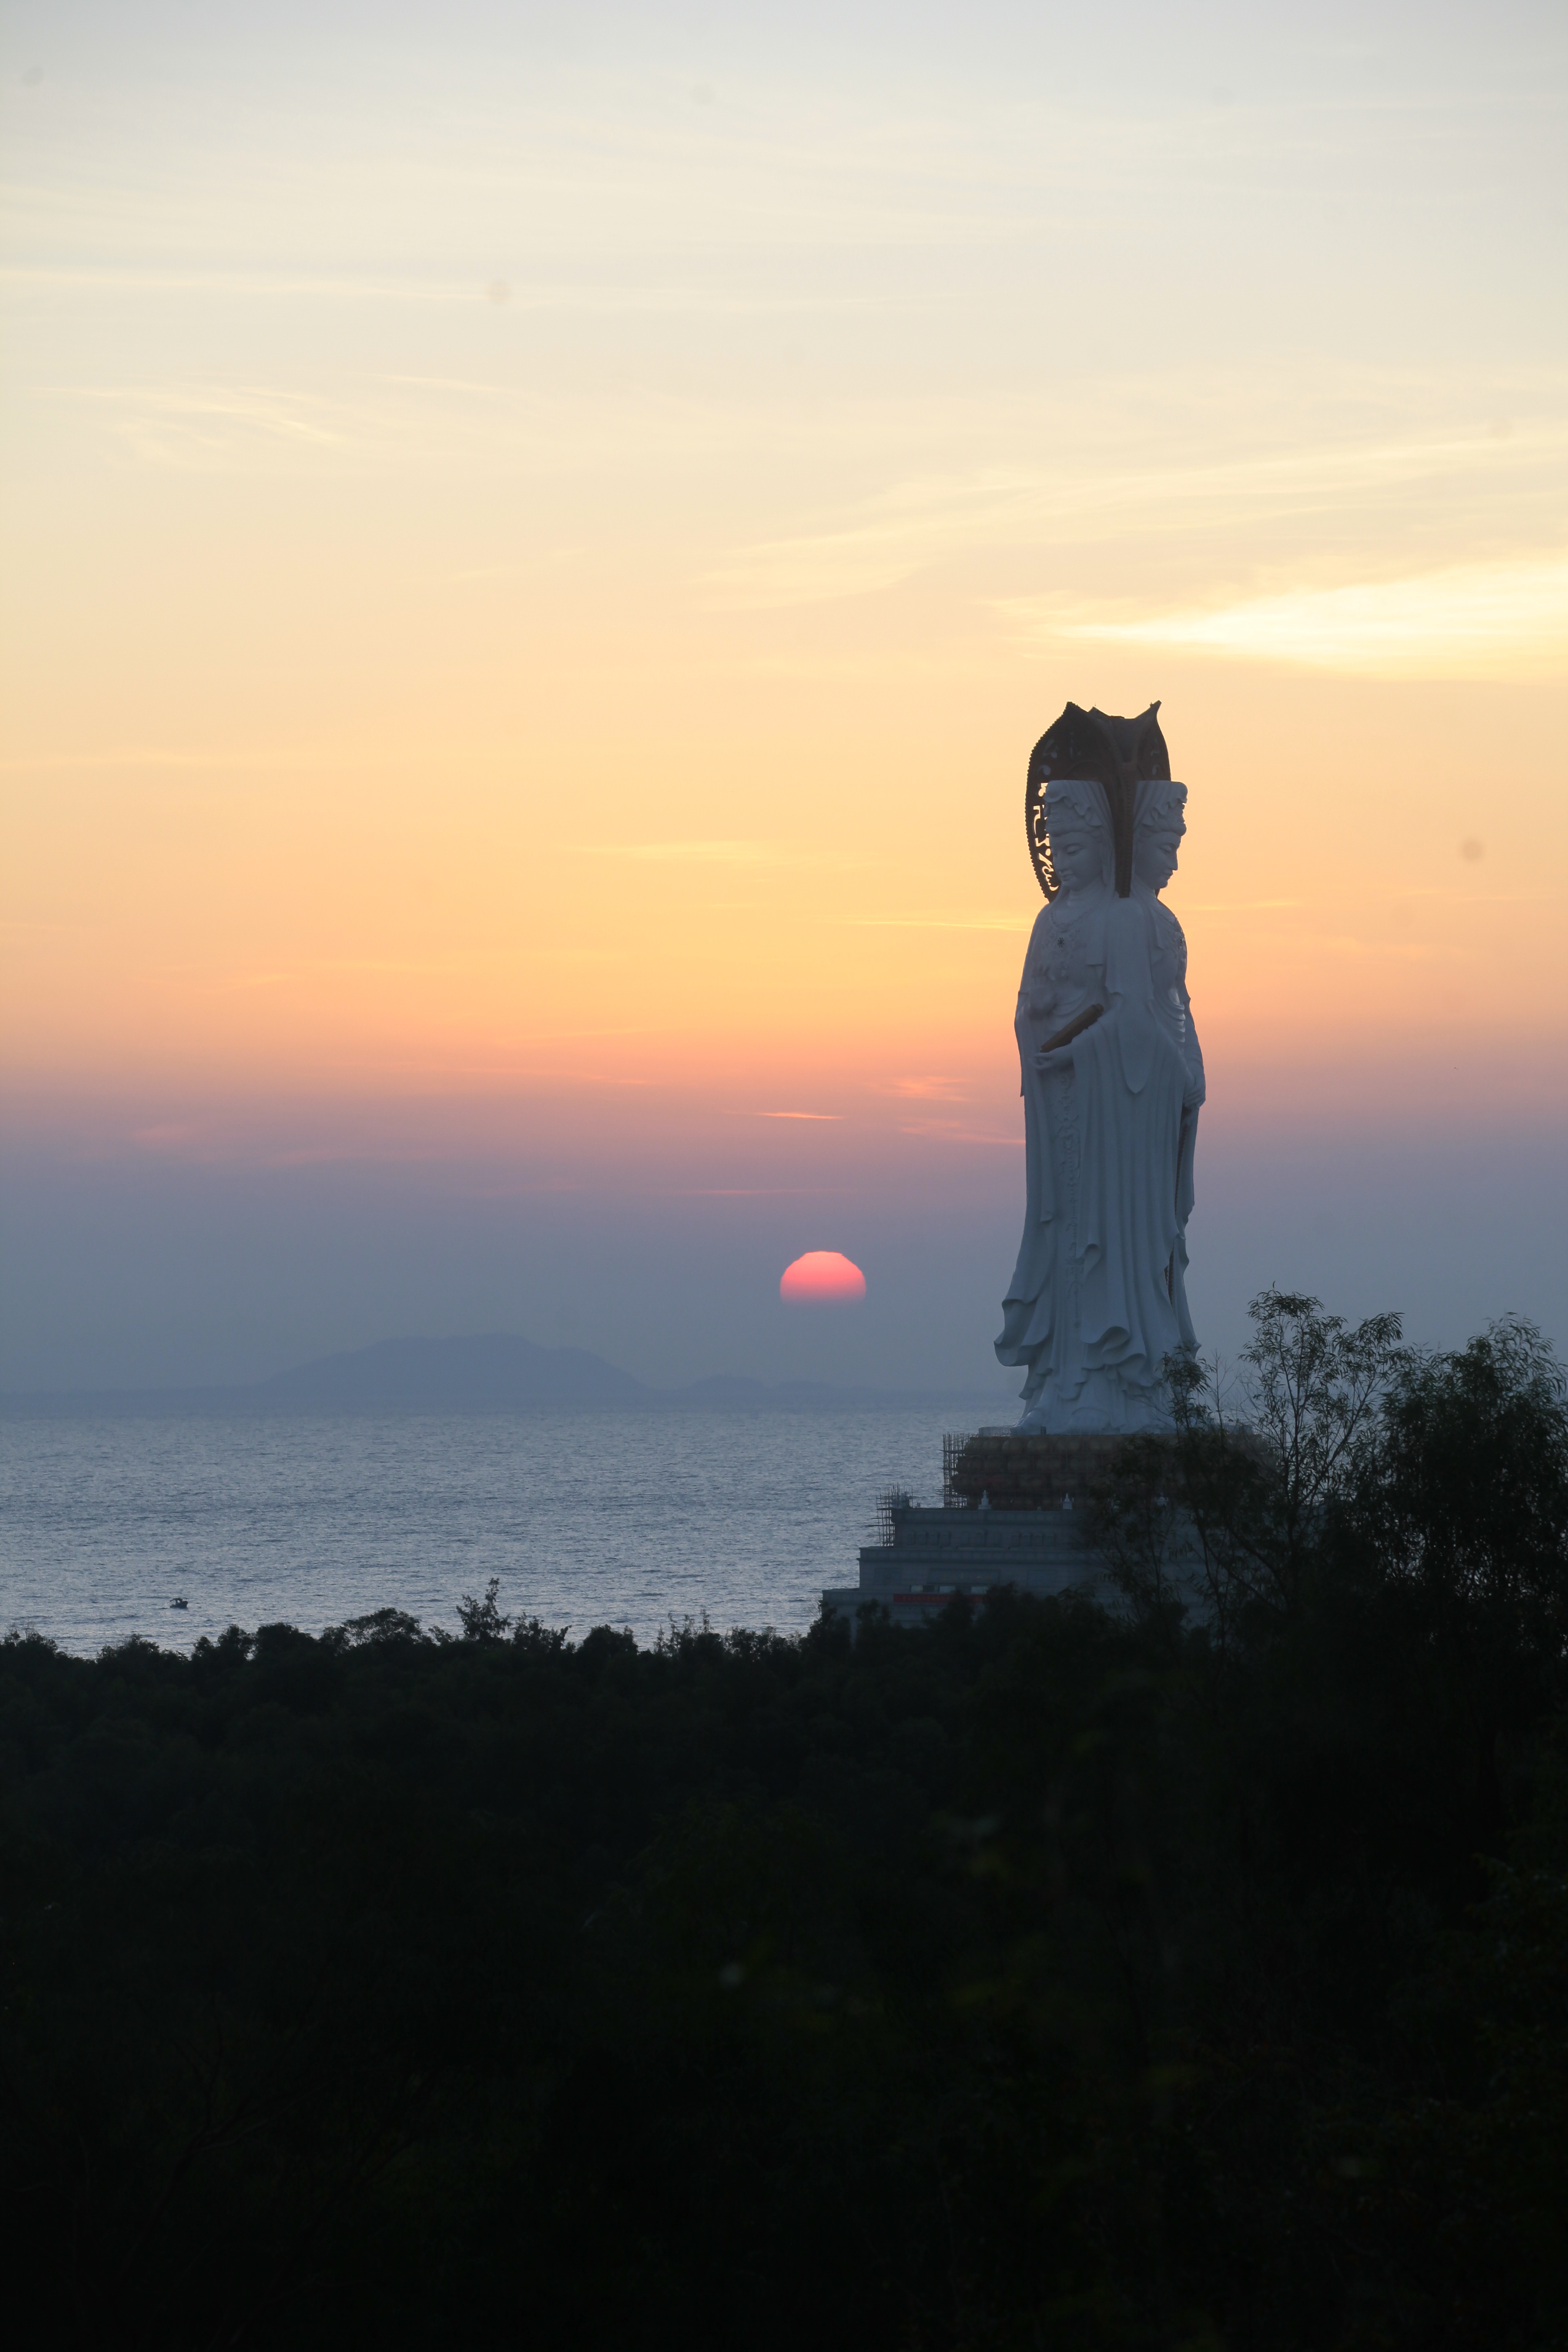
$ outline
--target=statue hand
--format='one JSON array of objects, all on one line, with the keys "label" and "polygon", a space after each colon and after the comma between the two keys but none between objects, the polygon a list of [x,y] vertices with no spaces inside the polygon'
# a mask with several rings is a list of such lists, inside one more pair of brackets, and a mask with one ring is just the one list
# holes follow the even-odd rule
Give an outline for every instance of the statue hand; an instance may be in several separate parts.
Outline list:
[{"label": "statue hand", "polygon": [[1037,1066],[1043,1070],[1061,1066],[1057,1055],[1068,1054],[1078,1038],[1100,1020],[1106,1012],[1103,1004],[1097,1003],[1089,1006],[1073,1020],[1054,1033],[1036,1053]]}]

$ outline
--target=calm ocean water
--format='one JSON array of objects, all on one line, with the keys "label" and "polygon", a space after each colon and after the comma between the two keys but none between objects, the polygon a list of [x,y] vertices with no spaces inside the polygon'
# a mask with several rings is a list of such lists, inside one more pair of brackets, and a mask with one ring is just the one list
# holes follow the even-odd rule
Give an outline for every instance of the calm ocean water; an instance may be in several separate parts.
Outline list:
[{"label": "calm ocean water", "polygon": [[823,1585],[854,1581],[858,1547],[869,1538],[879,1493],[901,1485],[923,1501],[940,1501],[942,1432],[989,1417],[980,1407],[936,1404],[858,1414],[681,1412],[174,1414],[6,1418],[0,1422],[0,1626],[31,1626],[81,1654],[137,1633],[169,1647],[189,1648],[200,1635],[285,1620],[310,1632],[389,1604],[455,1631],[457,1600],[499,1576],[502,1608],[584,1633],[597,1622],[628,1626],[647,1640],[678,1619],[707,1612],[713,1623],[802,1631],[813,1619]]}]

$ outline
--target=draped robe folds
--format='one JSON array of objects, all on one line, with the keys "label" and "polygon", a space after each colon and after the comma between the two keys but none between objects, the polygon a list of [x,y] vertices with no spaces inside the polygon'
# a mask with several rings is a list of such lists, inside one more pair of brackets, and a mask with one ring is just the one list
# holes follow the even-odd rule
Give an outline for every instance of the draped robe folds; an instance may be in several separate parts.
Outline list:
[{"label": "draped robe folds", "polygon": [[[1124,900],[1109,896],[1078,911],[1058,901],[1043,911],[1031,940],[1017,1020],[1026,1113],[1027,1202],[1025,1231],[995,1349],[1003,1364],[1026,1367],[1024,1427],[1113,1432],[1159,1425],[1168,1415],[1161,1367],[1167,1353],[1196,1346],[1184,1294],[1185,1226],[1193,1202],[1193,1162],[1203,1068],[1186,1016],[1180,926],[1148,891]],[[1044,1034],[1030,981],[1049,971],[1058,981],[1048,1028],[1062,1025],[1092,1001],[1105,1004],[1105,1014],[1070,1045],[1070,1066],[1042,1072],[1035,1060]]]}]

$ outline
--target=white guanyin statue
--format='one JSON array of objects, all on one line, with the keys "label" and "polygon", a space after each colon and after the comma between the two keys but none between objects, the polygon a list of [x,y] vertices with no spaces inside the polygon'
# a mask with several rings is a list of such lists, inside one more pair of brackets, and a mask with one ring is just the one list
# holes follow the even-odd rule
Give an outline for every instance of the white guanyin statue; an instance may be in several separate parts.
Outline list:
[{"label": "white guanyin statue", "polygon": [[1197,1346],[1184,1289],[1196,1125],[1205,1076],[1186,987],[1186,945],[1179,922],[1158,897],[1176,867],[1186,789],[1173,781],[1155,706],[1135,721],[1068,707],[1030,761],[1026,816],[1037,875],[1048,898],[1030,938],[1016,1013],[1026,1119],[1027,1200],[1024,1237],[1005,1306],[998,1360],[1026,1370],[1021,1432],[1100,1433],[1160,1427],[1169,1419],[1161,1364],[1167,1354]]}]

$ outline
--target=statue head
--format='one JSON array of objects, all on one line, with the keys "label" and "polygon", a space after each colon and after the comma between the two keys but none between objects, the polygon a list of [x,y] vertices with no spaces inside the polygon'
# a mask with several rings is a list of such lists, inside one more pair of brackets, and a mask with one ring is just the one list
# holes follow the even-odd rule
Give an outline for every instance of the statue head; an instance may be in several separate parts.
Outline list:
[{"label": "statue head", "polygon": [[1110,825],[1115,889],[1121,898],[1130,896],[1133,883],[1133,845],[1136,793],[1142,782],[1170,779],[1170,761],[1155,703],[1136,719],[1116,717],[1068,703],[1058,719],[1036,744],[1030,757],[1026,787],[1026,827],[1031,858],[1041,889],[1048,900],[1056,894],[1057,884],[1045,806],[1047,794],[1060,781],[1090,780],[1103,789]]},{"label": "statue head", "polygon": [[1165,887],[1176,870],[1180,843],[1185,833],[1184,812],[1186,787],[1179,782],[1161,778],[1139,782],[1133,835],[1133,869],[1139,882],[1156,894]]},{"label": "statue head", "polygon": [[1065,779],[1050,782],[1043,797],[1043,816],[1053,875],[1058,889],[1068,898],[1109,882],[1111,877],[1114,849],[1111,813],[1104,789],[1097,781]]}]

